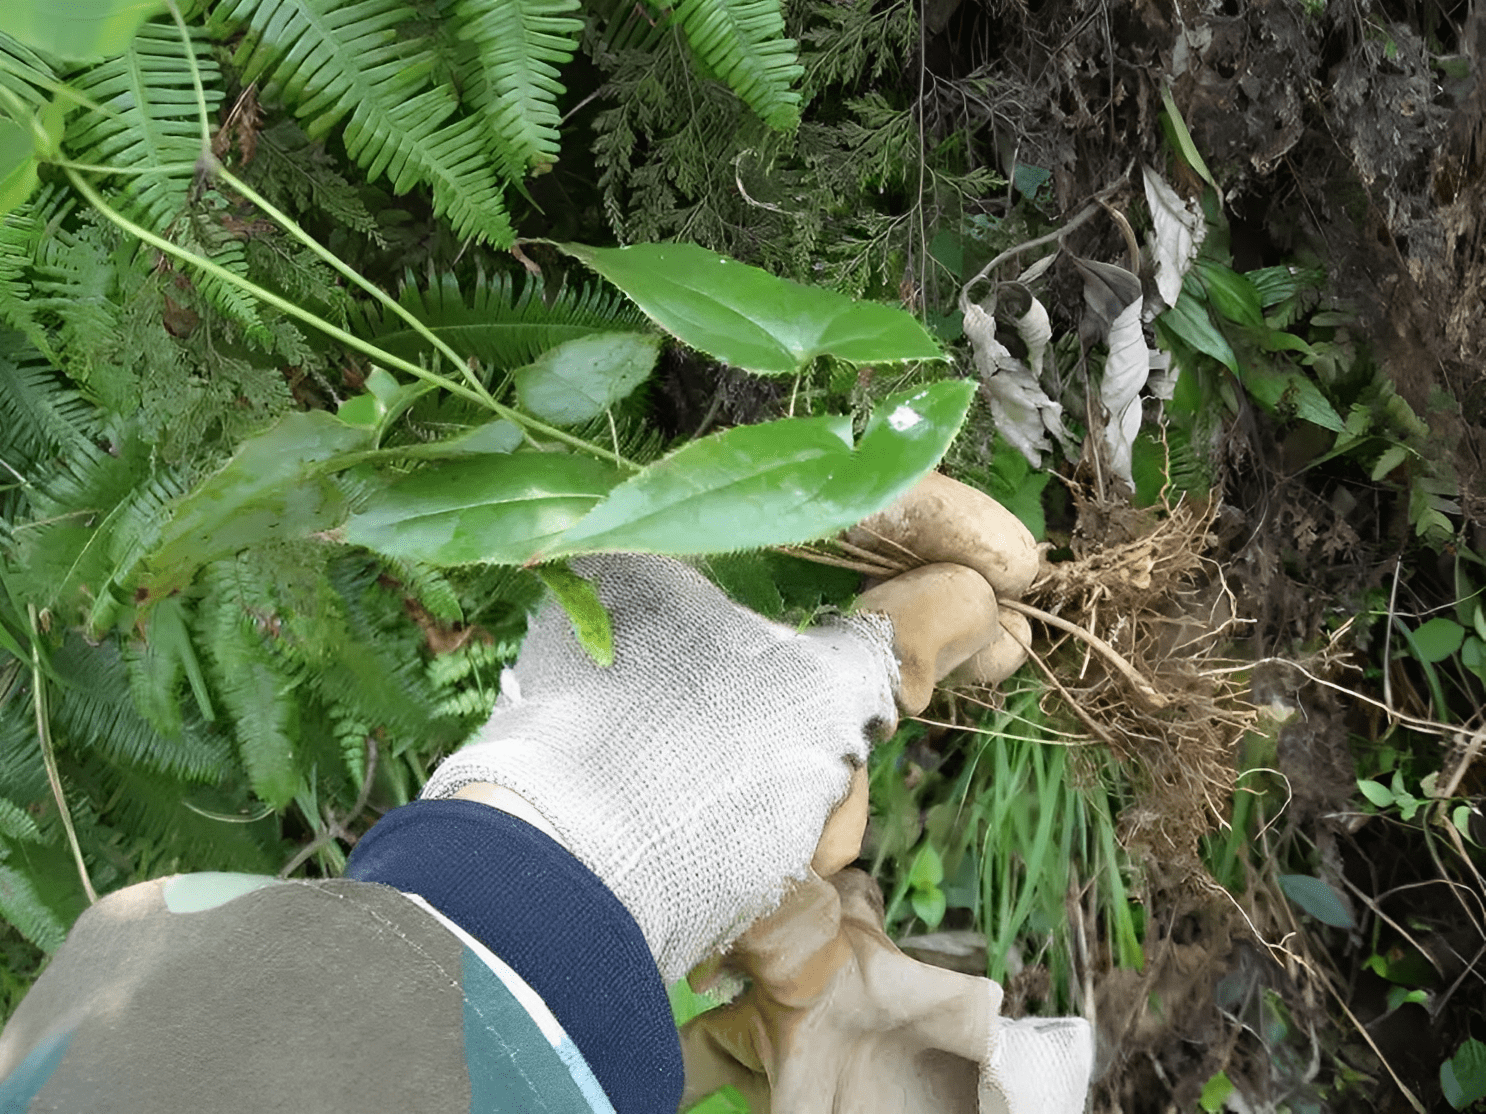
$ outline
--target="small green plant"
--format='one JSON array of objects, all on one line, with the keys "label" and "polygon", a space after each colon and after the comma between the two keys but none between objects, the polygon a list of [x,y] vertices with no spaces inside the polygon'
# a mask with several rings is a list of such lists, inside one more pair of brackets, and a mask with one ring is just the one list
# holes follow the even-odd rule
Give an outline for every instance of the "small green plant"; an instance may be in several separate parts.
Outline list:
[{"label": "small green plant", "polygon": [[1440,1066],[1440,1081],[1444,1095],[1454,1109],[1463,1110],[1486,1098],[1486,1044],[1472,1038],[1462,1043],[1453,1055]]}]

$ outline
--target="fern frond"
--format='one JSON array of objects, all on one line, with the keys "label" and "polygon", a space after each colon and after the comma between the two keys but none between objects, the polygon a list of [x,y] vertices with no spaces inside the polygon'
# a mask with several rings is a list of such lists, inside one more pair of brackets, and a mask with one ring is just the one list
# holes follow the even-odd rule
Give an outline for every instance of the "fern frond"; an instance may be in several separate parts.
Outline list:
[{"label": "fern frond", "polygon": [[[240,327],[247,338],[262,349],[273,350],[274,336],[264,324],[256,301],[240,288],[214,275],[196,271],[191,278],[206,300],[224,316]],[[209,259],[226,270],[245,279],[249,277],[249,266],[243,243],[206,225],[196,230],[200,235],[195,244],[183,240],[183,246],[196,247]]]},{"label": "fern frond", "polygon": [[29,272],[36,260],[47,231],[47,213],[55,196],[44,192],[0,218],[0,321],[22,332],[36,348],[55,362],[55,355],[45,329],[36,318],[36,307],[31,304],[32,293]]},{"label": "fern frond", "polygon": [[[114,115],[87,112],[73,121],[64,143],[79,161],[138,170],[175,164],[194,165],[201,154],[201,123],[185,45],[173,23],[143,25],[125,53],[87,70],[77,80],[78,88]],[[166,228],[185,204],[194,175],[187,169],[178,172],[130,175],[121,180],[116,197],[121,208],[155,232]],[[194,44],[209,114],[222,100],[220,71],[212,59],[210,42],[202,35]]]},{"label": "fern frond", "polygon": [[54,909],[43,900],[30,873],[6,863],[0,866],[0,916],[34,944],[49,953],[56,950],[66,937],[67,925]]},{"label": "fern frond", "polygon": [[76,391],[65,385],[55,371],[43,361],[19,333],[0,334],[0,456],[13,468],[20,469],[46,452],[57,451],[66,454],[91,447],[91,437],[97,430],[96,412]]},{"label": "fern frond", "polygon": [[292,105],[310,138],[319,138],[348,116],[343,135],[347,153],[374,178],[386,172],[396,193],[405,192],[418,184],[432,185],[436,215],[446,216],[457,232],[506,247],[514,237],[480,125],[472,116],[446,123],[457,108],[454,93],[448,86],[426,87],[434,59],[426,41],[399,39],[400,28],[416,13],[398,0],[368,0],[340,8],[325,0],[242,0],[217,18],[223,30],[245,29],[248,33],[235,58],[245,81],[266,77],[270,88]]},{"label": "fern frond", "polygon": [[564,14],[579,9],[578,0],[461,0],[454,12],[464,23],[459,36],[474,43],[478,68],[469,103],[483,118],[494,140],[502,175],[517,181],[531,168],[539,172],[554,163],[558,156],[560,118],[555,101],[564,91],[557,67],[571,61],[583,23]]},{"label": "fern frond", "polygon": [[131,694],[128,673],[116,646],[110,639],[93,648],[74,636],[53,653],[52,664],[65,686],[63,699],[56,700],[53,712],[54,726],[74,753],[96,752],[111,763],[123,763],[188,781],[214,782],[224,778],[231,767],[231,752],[220,738],[188,726],[174,737],[162,735],[139,713]]},{"label": "fern frond", "polygon": [[0,84],[34,107],[47,103],[47,94],[41,90],[57,80],[48,63],[28,47],[7,34],[0,32]]},{"label": "fern frond", "polygon": [[[508,273],[490,279],[480,276],[468,291],[462,290],[456,276],[446,273],[434,278],[427,289],[421,289],[409,278],[399,294],[402,305],[457,351],[499,371],[529,364],[542,352],[565,341],[596,332],[640,327],[643,317],[630,303],[596,286],[562,287],[548,305],[541,280],[529,280],[519,286]],[[380,322],[374,318],[365,322],[381,346],[393,353],[416,361],[425,351],[425,341],[390,311],[383,310]]]},{"label": "fern frond", "polygon": [[0,836],[19,842],[41,842],[43,838],[34,820],[28,812],[10,800],[0,797]]},{"label": "fern frond", "polygon": [[784,37],[785,27],[780,0],[682,0],[668,16],[654,20],[635,4],[620,0],[612,9],[608,42],[612,49],[653,48],[668,28],[680,26],[698,66],[727,85],[764,123],[779,131],[793,131],[800,123],[801,95],[793,86],[803,74],[794,40]]},{"label": "fern frond", "polygon": [[107,364],[104,354],[111,347],[118,330],[117,307],[111,295],[115,280],[116,264],[98,229],[86,225],[77,232],[56,228],[42,243],[31,274],[32,293],[29,304],[33,311],[53,314],[60,323],[52,342],[60,366],[86,385],[96,367]]},{"label": "fern frond", "polygon": [[110,826],[129,833],[134,877],[149,877],[201,869],[269,873],[281,862],[277,819],[266,816],[252,822],[251,800],[243,785],[225,788],[193,786],[127,769],[109,770],[104,780],[110,805],[101,818]]},{"label": "fern frond", "polygon": [[293,695],[297,681],[266,648],[253,618],[232,598],[218,598],[205,621],[207,642],[214,667],[215,689],[234,724],[240,756],[254,792],[264,802],[281,811],[293,801],[301,782],[295,746],[298,711]]},{"label": "fern frond", "polygon": [[354,117],[343,133],[348,154],[366,168],[371,179],[386,171],[399,195],[422,183],[432,184],[434,215],[446,218],[460,237],[472,237],[506,248],[515,240],[497,178],[491,173],[483,129],[473,117],[458,118],[442,127],[456,107],[451,91],[435,87],[410,100],[390,106],[386,116],[367,122]]}]

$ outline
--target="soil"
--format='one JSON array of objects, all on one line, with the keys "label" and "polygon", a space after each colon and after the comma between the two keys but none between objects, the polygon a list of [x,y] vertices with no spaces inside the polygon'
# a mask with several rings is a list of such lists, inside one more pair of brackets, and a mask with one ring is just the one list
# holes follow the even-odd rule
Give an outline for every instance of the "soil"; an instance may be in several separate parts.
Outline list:
[{"label": "soil", "polygon": [[[929,117],[962,118],[967,83],[981,83],[986,160],[1017,159],[1050,170],[1055,204],[1065,215],[1114,185],[1113,206],[1138,205],[1142,161],[1175,173],[1158,118],[1166,86],[1223,191],[1238,271],[1312,258],[1327,270],[1333,293],[1358,311],[1358,339],[1431,432],[1432,464],[1457,478],[1465,544],[1486,553],[1486,82],[1479,73],[1486,43],[1486,6],[1464,2],[1224,0],[938,0],[926,8]],[[1454,604],[1453,553],[1432,553],[1416,542],[1401,498],[1355,471],[1310,466],[1327,445],[1256,418],[1235,423],[1222,446],[1221,555],[1238,613],[1252,620],[1238,650],[1250,659],[1293,658],[1310,666],[1257,671],[1252,700],[1288,713],[1270,760],[1289,786],[1290,802],[1263,837],[1277,862],[1303,859],[1344,898],[1355,930],[1298,922],[1276,887],[1276,870],[1256,869],[1244,904],[1189,883],[1151,881],[1146,970],[1107,972],[1098,995],[1102,1074],[1095,1109],[1128,1112],[1196,1109],[1204,1085],[1221,1070],[1236,1084],[1240,1110],[1409,1110],[1405,1086],[1428,1108],[1443,1108],[1438,1067],[1467,1036],[1486,1037],[1482,1001],[1483,916],[1442,879],[1442,850],[1423,828],[1361,817],[1354,810],[1358,756],[1389,737],[1380,687],[1377,623],[1362,623],[1328,648],[1328,635],[1391,590],[1417,615]],[[1389,1009],[1387,982],[1374,969],[1393,955],[1419,964],[1426,1000]],[[1120,259],[1125,245],[1114,223],[1094,221],[1070,238],[1068,249],[1087,258]],[[1389,677],[1394,708],[1428,709],[1423,678],[1398,662]],[[1078,316],[1079,289],[1053,290],[1069,320]],[[1480,765],[1467,770],[1460,793],[1486,794]],[[1434,763],[1453,761],[1449,740],[1430,739]],[[1201,188],[1193,176],[1177,187],[1192,196]]]}]

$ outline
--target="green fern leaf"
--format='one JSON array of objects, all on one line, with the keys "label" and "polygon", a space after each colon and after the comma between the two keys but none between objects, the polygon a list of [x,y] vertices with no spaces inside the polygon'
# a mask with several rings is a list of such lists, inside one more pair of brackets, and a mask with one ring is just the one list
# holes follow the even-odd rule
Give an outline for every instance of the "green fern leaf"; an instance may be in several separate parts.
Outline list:
[{"label": "green fern leaf", "polygon": [[0,334],[0,453],[11,467],[19,469],[48,451],[73,452],[91,448],[91,437],[96,431],[96,417],[93,408],[74,390],[64,385],[54,370],[45,364],[18,333]]},{"label": "green fern leaf", "polygon": [[[499,371],[529,364],[542,352],[565,341],[602,331],[619,331],[642,326],[643,318],[632,304],[597,287],[562,287],[548,304],[541,280],[530,280],[519,286],[505,273],[488,280],[482,275],[468,291],[462,290],[456,277],[446,273],[435,278],[427,289],[421,289],[409,278],[400,293],[401,304],[458,352]],[[374,319],[363,322],[386,350],[413,360],[426,353],[425,341],[399,318],[384,309],[380,322]]]},{"label": "green fern leaf", "polygon": [[34,264],[46,235],[49,211],[55,203],[55,195],[45,191],[0,219],[0,321],[22,332],[36,348],[54,362],[58,362],[45,329],[36,318],[36,307],[31,304],[32,290],[29,272]]},{"label": "green fern leaf", "polygon": [[64,686],[61,699],[56,700],[53,710],[54,727],[76,753],[95,752],[112,763],[124,763],[187,781],[214,782],[226,776],[231,764],[230,751],[219,737],[187,727],[174,737],[162,735],[139,713],[131,693],[128,673],[117,647],[111,640],[92,648],[77,638],[70,638],[52,655],[52,664]]},{"label": "green fern leaf", "polygon": [[58,915],[42,898],[29,874],[7,864],[0,866],[0,916],[34,944],[49,953],[56,950],[66,937],[67,926]]},{"label": "green fern leaf", "polygon": [[0,797],[0,836],[19,842],[41,842],[43,838],[34,820],[30,814],[10,800]]},{"label": "green fern leaf", "polygon": [[780,0],[683,0],[667,18],[653,19],[635,4],[621,0],[612,7],[609,36],[611,49],[626,47],[654,48],[668,28],[680,26],[699,66],[724,83],[769,126],[780,131],[793,131],[800,123],[801,97],[794,85],[805,71],[798,61],[796,41],[784,37],[785,27]]},{"label": "green fern leaf", "polygon": [[418,184],[432,185],[436,215],[447,217],[457,233],[505,246],[514,238],[480,123],[473,116],[450,120],[458,104],[451,86],[426,87],[434,59],[426,40],[399,39],[400,29],[415,13],[397,0],[368,0],[342,8],[327,0],[242,0],[217,18],[223,31],[245,29],[248,33],[235,58],[245,81],[267,76],[270,87],[292,105],[310,137],[319,138],[348,116],[343,135],[347,153],[374,178],[385,173],[399,194]]},{"label": "green fern leaf", "polygon": [[[109,110],[110,116],[89,111],[75,119],[64,141],[79,161],[139,170],[173,164],[194,165],[201,155],[202,132],[188,54],[176,26],[168,24],[144,24],[125,53],[84,72],[77,80],[78,90]],[[190,169],[169,173],[137,174],[125,177],[116,196],[118,204],[151,230],[163,231],[186,203],[194,175]],[[211,56],[211,45],[203,36],[193,43],[209,113],[215,111],[222,99],[220,72]]]},{"label": "green fern leaf", "polygon": [[235,727],[240,756],[254,792],[266,803],[281,811],[293,801],[301,783],[295,744],[298,711],[293,695],[296,682],[266,650],[251,618],[225,599],[218,606],[209,644],[215,665],[216,689]]},{"label": "green fern leaf", "polygon": [[555,101],[564,91],[557,68],[572,59],[583,22],[563,15],[579,8],[578,0],[462,0],[454,10],[465,24],[459,35],[475,44],[479,69],[470,102],[484,118],[500,158],[499,170],[505,177],[518,181],[530,168],[540,173],[557,160],[560,118]]},{"label": "green fern leaf", "polygon": [[0,32],[0,84],[31,105],[40,106],[46,103],[48,94],[42,91],[57,80],[48,63],[32,50],[9,35]]}]

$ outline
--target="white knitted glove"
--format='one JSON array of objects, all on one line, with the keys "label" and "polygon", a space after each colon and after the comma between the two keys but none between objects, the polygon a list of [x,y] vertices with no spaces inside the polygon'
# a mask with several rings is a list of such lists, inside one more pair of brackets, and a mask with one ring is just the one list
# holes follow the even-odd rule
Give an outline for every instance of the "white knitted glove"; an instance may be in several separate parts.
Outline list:
[{"label": "white knitted glove", "polygon": [[670,983],[777,905],[788,880],[804,878],[827,817],[846,794],[853,767],[864,763],[873,740],[896,722],[893,691],[897,676],[890,621],[880,616],[852,617],[804,634],[768,621],[734,604],[696,572],[675,561],[653,556],[611,554],[575,560],[574,570],[594,581],[614,626],[614,663],[600,668],[580,647],[561,608],[550,602],[538,613],[492,717],[474,741],[440,765],[422,796],[447,798],[472,781],[504,785],[531,803],[573,853],[611,889],[639,924],[665,980]]},{"label": "white knitted glove", "polygon": [[980,1114],[1081,1114],[1085,1104],[1093,1065],[1094,1048],[1091,1025],[1081,1017],[1002,1019],[992,1029],[989,1054],[980,1067]]}]

